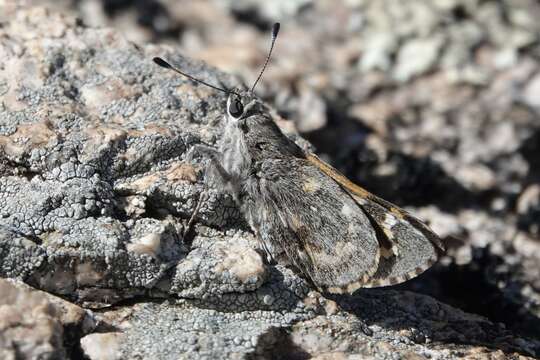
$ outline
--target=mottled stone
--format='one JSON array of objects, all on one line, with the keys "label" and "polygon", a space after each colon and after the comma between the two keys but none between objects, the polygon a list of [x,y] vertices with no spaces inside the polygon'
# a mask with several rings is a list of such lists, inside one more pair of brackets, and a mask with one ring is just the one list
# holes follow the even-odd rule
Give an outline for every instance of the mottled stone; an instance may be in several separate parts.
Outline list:
[{"label": "mottled stone", "polygon": [[90,313],[75,305],[41,291],[37,291],[24,284],[19,282],[0,279],[0,358],[5,359],[58,359],[67,358],[72,349],[66,346],[72,346],[77,337],[94,329],[96,323]]},{"label": "mottled stone", "polygon": [[[537,155],[538,111],[534,99],[538,34],[536,2],[484,2],[461,0],[395,2],[391,0],[262,2],[123,2],[125,12],[90,0],[82,0],[60,12],[0,0],[0,116],[0,276],[20,279],[44,291],[37,297],[23,293],[29,304],[3,304],[9,329],[1,334],[24,344],[24,353],[120,358],[354,358],[428,358],[437,359],[538,357],[537,327],[540,314],[536,204]],[[433,271],[397,290],[366,290],[351,297],[323,298],[289,268],[265,262],[250,231],[230,197],[212,188],[186,238],[185,228],[203,189],[205,157],[187,161],[185,154],[195,143],[218,144],[226,95],[156,67],[150,58],[160,55],[199,79],[229,87],[242,81],[186,56],[203,59],[252,83],[265,59],[269,38],[267,30],[277,13],[285,17],[272,62],[256,91],[275,102],[278,111],[294,121],[278,120],[291,133],[295,122],[336,166],[374,192],[402,205],[431,223],[449,245],[448,255]],[[48,311],[56,293],[95,312],[64,304],[65,318]],[[91,18],[101,25],[117,26],[133,43],[109,28],[94,29],[80,25]],[[180,44],[183,56],[175,46],[145,44],[166,38]],[[11,339],[0,357],[14,357]],[[404,291],[403,287],[436,295],[440,302],[428,296]],[[79,21],[67,14],[75,9],[81,13]],[[290,135],[304,147],[311,146],[296,135]],[[10,314],[28,322],[24,329]],[[467,313],[456,306],[488,317]]]},{"label": "mottled stone", "polygon": [[540,100],[538,95],[540,91],[540,73],[534,76],[528,83],[524,90],[523,97],[523,101],[529,105],[533,107],[540,108]]},{"label": "mottled stone", "polygon": [[119,349],[121,340],[123,335],[120,333],[95,333],[84,336],[80,341],[83,352],[90,360],[114,360],[121,359],[121,355]]},{"label": "mottled stone", "polygon": [[440,48],[443,42],[441,38],[433,37],[435,38],[414,39],[407,42],[400,50],[397,57],[397,62],[394,74],[398,81],[407,81],[414,77],[425,73],[432,68],[438,57]]}]

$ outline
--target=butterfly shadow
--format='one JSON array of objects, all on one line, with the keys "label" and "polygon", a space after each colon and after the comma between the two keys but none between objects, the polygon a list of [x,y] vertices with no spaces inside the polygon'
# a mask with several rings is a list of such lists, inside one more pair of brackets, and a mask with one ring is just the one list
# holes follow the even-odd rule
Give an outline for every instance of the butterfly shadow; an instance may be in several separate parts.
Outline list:
[{"label": "butterfly shadow", "polygon": [[484,247],[472,247],[472,258],[467,264],[457,264],[453,262],[445,266],[440,265],[435,267],[424,276],[399,286],[403,290],[410,290],[432,296],[445,303],[469,313],[480,315],[495,323],[501,323],[516,334],[540,341],[540,317],[538,313],[538,308],[536,304],[536,313],[530,309],[535,309],[533,298],[538,292],[531,280],[535,278],[536,267],[534,263],[522,258],[516,262],[517,251],[508,243],[505,253],[509,254],[513,259],[509,261],[502,256],[493,252],[490,246]]},{"label": "butterfly shadow", "polygon": [[[395,336],[404,336],[415,343],[433,343],[456,349],[463,345],[483,346],[491,349],[500,350],[507,354],[517,353],[528,356],[540,356],[540,342],[536,339],[527,339],[522,337],[514,331],[507,330],[506,326],[499,322],[501,318],[485,318],[486,314],[470,313],[437,300],[430,296],[408,290],[408,285],[388,289],[361,289],[351,296],[340,295],[331,297],[343,310],[364,322],[373,329],[373,325],[381,329],[376,331],[385,331],[395,332]],[[508,318],[513,316],[527,319],[530,328],[540,329],[540,319],[520,306],[499,308],[500,316]],[[474,280],[470,279],[467,286],[466,281],[460,291],[463,297],[470,296],[471,291],[479,295],[478,291],[472,290],[469,285],[473,286]],[[468,307],[469,312],[475,309]]]}]

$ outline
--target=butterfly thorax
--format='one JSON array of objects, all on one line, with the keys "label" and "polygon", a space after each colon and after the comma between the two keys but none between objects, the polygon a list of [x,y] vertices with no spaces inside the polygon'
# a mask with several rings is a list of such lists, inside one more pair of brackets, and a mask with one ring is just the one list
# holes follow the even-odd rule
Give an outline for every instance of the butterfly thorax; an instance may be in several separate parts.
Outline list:
[{"label": "butterfly thorax", "polygon": [[305,157],[304,152],[293,142],[284,135],[274,121],[267,106],[258,98],[251,93],[235,90],[229,97],[227,104],[227,114],[225,118],[225,127],[221,142],[220,151],[222,155],[222,165],[228,173],[240,181],[246,180],[248,176],[252,175],[257,172],[264,161],[274,158],[293,157]]},{"label": "butterfly thorax", "polygon": [[245,179],[249,173],[249,169],[251,165],[251,157],[246,146],[245,137],[237,123],[229,121],[225,126],[223,135],[220,146],[220,152],[222,156],[222,165],[229,175],[238,181],[241,181]]}]

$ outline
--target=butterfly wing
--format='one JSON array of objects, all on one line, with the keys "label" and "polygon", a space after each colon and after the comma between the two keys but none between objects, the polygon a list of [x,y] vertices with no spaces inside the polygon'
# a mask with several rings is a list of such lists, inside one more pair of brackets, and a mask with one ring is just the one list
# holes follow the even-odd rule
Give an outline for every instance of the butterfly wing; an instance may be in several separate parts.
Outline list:
[{"label": "butterfly wing", "polygon": [[377,271],[360,286],[364,287],[371,287],[393,285],[410,279],[418,275],[433,265],[444,251],[444,247],[439,237],[425,224],[402,209],[372,194],[349,180],[332,167],[314,155],[308,155],[308,160],[323,172],[337,182],[343,189],[349,193],[363,210],[371,222],[377,234],[377,238],[380,248],[380,257]]},{"label": "butterfly wing", "polygon": [[321,290],[331,292],[352,292],[361,285],[369,281],[379,268],[380,248],[375,232],[368,217],[355,200],[336,182],[322,172],[308,160],[299,158],[268,159],[263,162],[261,171],[257,174],[260,178],[252,184],[256,189],[250,189],[251,194],[256,191],[260,192],[256,198],[261,199],[261,203],[253,207],[253,211],[248,218],[267,248],[278,249],[286,254],[287,259]]}]

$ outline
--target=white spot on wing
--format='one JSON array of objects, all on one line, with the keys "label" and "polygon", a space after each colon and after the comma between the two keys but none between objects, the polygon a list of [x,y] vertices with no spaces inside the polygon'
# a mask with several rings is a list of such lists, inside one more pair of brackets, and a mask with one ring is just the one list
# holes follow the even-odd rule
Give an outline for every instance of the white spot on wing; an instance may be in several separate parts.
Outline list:
[{"label": "white spot on wing", "polygon": [[314,179],[308,179],[302,186],[303,190],[308,193],[313,193],[320,189],[321,185]]},{"label": "white spot on wing", "polygon": [[398,219],[396,217],[389,213],[387,213],[386,215],[385,213],[384,226],[385,226],[391,229],[394,226],[398,223]]},{"label": "white spot on wing", "polygon": [[344,204],[341,210],[341,212],[344,216],[348,217],[352,215],[353,214],[353,210],[348,204]]},{"label": "white spot on wing", "polygon": [[390,213],[386,213],[382,226],[383,226],[383,231],[387,238],[393,242],[391,248],[389,249],[384,248],[382,255],[385,258],[391,257],[392,255],[397,257],[399,254],[398,249],[396,245],[393,241],[395,238],[393,231],[391,230],[393,226],[395,226],[400,220]]},{"label": "white spot on wing", "polygon": [[358,196],[355,196],[355,199],[358,204],[362,205],[366,205],[368,203],[365,199]]}]

